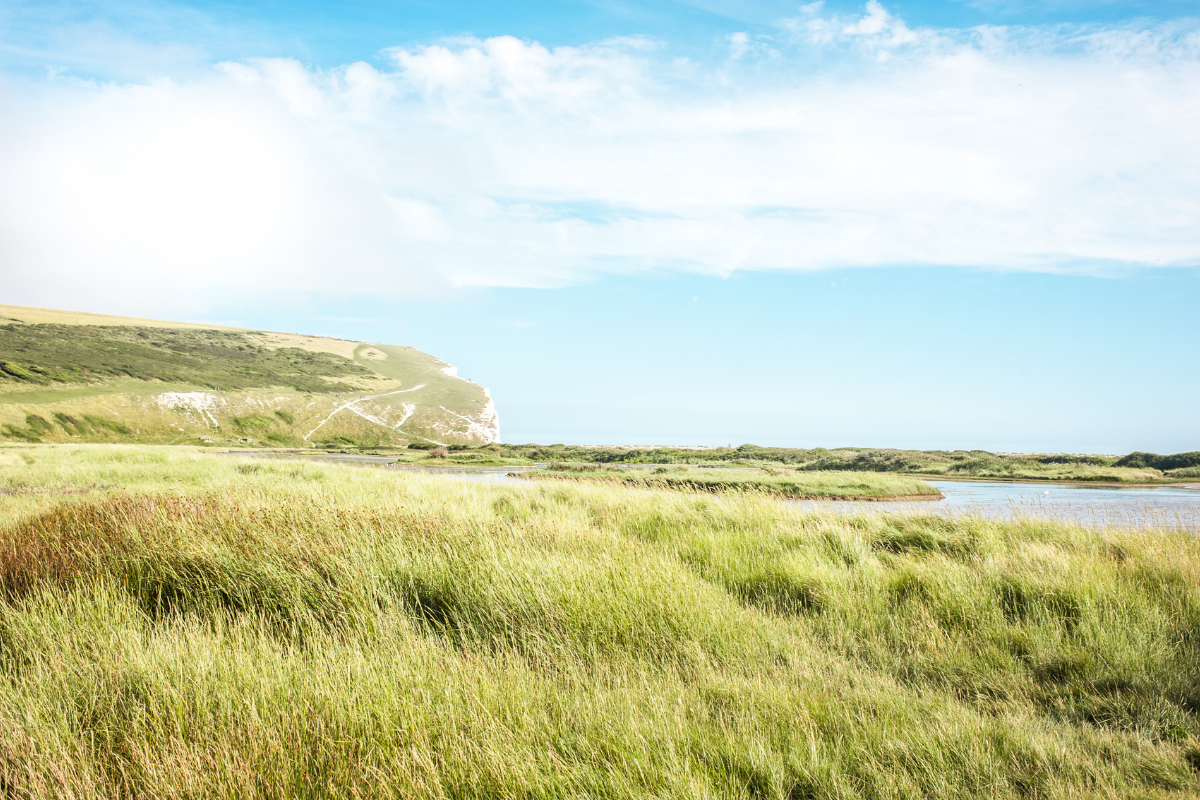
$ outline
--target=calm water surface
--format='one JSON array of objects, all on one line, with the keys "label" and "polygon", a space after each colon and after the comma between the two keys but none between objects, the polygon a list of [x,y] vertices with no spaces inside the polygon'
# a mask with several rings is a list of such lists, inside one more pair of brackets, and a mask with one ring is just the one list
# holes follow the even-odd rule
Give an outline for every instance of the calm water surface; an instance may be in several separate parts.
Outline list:
[{"label": "calm water surface", "polygon": [[[882,502],[782,501],[802,507],[857,514],[892,513],[925,514],[931,513],[952,516],[981,516],[993,519],[1057,519],[1098,527],[1118,526],[1183,528],[1200,532],[1200,487],[1185,485],[1120,487],[1068,484],[926,480],[942,492],[946,499],[938,501]],[[527,484],[509,474],[533,468],[511,467],[432,467],[397,465],[390,469],[490,484]],[[395,461],[394,457],[330,453],[308,454],[271,452],[239,451],[224,454],[229,456],[330,462],[379,467],[387,466]]]},{"label": "calm water surface", "polygon": [[1122,487],[1069,484],[926,480],[946,495],[942,501],[860,503],[850,502],[797,502],[801,506],[830,508],[839,512],[870,513],[933,513],[954,516],[974,515],[994,519],[1055,519],[1099,527],[1119,526],[1184,528],[1200,531],[1200,489],[1181,485]]}]

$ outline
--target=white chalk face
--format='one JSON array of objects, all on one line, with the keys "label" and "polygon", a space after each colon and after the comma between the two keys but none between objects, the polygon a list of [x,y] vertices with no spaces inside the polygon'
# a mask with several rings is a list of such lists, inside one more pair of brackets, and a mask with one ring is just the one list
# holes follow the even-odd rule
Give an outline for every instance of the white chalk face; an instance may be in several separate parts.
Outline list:
[{"label": "white chalk face", "polygon": [[725,275],[734,270],[925,264],[1061,271],[1200,262],[1200,150],[1193,145],[1200,99],[1199,36],[1185,25],[939,30],[909,25],[875,2],[861,14],[839,16],[812,6],[764,33],[730,32],[720,58],[710,63],[673,57],[670,43],[631,39],[560,48],[505,36],[396,47],[376,61],[316,70],[286,57],[219,63],[175,80],[146,76],[110,83],[24,77],[10,82],[0,124],[0,252],[11,291],[32,303],[47,284],[90,301],[107,292],[162,297],[181,311],[239,292],[417,293],[459,286],[549,286],[604,271],[677,270]]}]

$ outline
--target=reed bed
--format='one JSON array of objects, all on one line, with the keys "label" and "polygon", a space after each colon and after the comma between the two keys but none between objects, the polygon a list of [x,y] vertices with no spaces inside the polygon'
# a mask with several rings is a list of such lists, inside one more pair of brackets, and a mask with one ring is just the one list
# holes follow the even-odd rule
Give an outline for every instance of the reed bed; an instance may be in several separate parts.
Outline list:
[{"label": "reed bed", "polygon": [[717,493],[754,493],[793,499],[860,500],[935,500],[943,497],[938,489],[916,478],[886,473],[858,472],[819,472],[801,473],[794,470],[777,468],[719,469],[675,465],[650,468],[631,468],[598,464],[555,463],[543,469],[518,472],[514,476],[535,480],[564,480],[614,483],[634,488]]},{"label": "reed bed", "polygon": [[1200,792],[1200,539],[1191,531],[1088,529],[1045,520],[1010,523],[914,515],[834,516],[749,495],[714,497],[582,483],[491,486],[333,465],[243,462],[162,449],[50,446],[0,449],[0,487],[100,486],[86,493],[5,495],[21,505],[0,526],[0,785],[4,796],[24,798],[227,797],[664,797],[761,798],[1188,797]]}]

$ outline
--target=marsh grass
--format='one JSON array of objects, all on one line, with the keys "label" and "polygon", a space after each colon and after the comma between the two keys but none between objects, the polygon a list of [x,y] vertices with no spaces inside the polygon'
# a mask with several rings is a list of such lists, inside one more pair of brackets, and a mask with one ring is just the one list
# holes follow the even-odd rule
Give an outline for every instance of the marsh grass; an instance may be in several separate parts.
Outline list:
[{"label": "marsh grass", "polygon": [[27,494],[0,529],[0,784],[8,797],[722,797],[749,798],[1186,797],[1200,791],[1200,544],[1193,532],[1089,530],[1053,522],[1006,523],[925,516],[836,517],[745,494],[719,498],[588,483],[489,486],[329,465],[224,460],[179,449],[28,446],[0,449],[0,485],[29,487],[116,483],[119,487],[75,495]]},{"label": "marsh grass", "polygon": [[1200,478],[1200,466],[1192,466],[1171,470],[1165,473],[1168,477],[1177,478]]},{"label": "marsh grass", "polygon": [[803,473],[775,468],[743,469],[690,468],[682,465],[656,467],[651,469],[622,468],[614,465],[555,463],[545,469],[514,473],[523,478],[534,480],[564,480],[618,483],[630,487],[718,493],[756,493],[797,499],[876,500],[906,498],[936,499],[942,497],[939,490],[915,478],[883,473]]},{"label": "marsh grass", "polygon": [[1183,477],[1161,472],[1200,465],[1200,453],[1184,453],[1166,456],[1137,452],[1124,457],[1098,455],[993,453],[985,451],[922,451],[869,448],[805,449],[744,445],[737,447],[602,447],[518,445],[501,445],[508,453],[542,461],[568,461],[610,464],[689,464],[693,465],[774,468],[812,472],[848,472],[897,473],[920,477],[1003,480],[1038,480],[1073,482],[1128,483],[1172,482]]}]

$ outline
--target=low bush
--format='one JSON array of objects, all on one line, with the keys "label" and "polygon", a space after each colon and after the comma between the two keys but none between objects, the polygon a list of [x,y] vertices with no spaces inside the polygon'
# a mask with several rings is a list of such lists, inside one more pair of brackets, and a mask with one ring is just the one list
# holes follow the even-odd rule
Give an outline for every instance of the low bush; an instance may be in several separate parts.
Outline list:
[{"label": "low bush", "polygon": [[1200,452],[1189,452],[1170,455],[1160,455],[1152,453],[1134,452],[1115,461],[1115,466],[1151,468],[1166,471],[1196,467],[1200,467]]},{"label": "low bush", "polygon": [[1200,478],[1200,466],[1194,466],[1170,470],[1165,473],[1168,477],[1177,478]]}]

